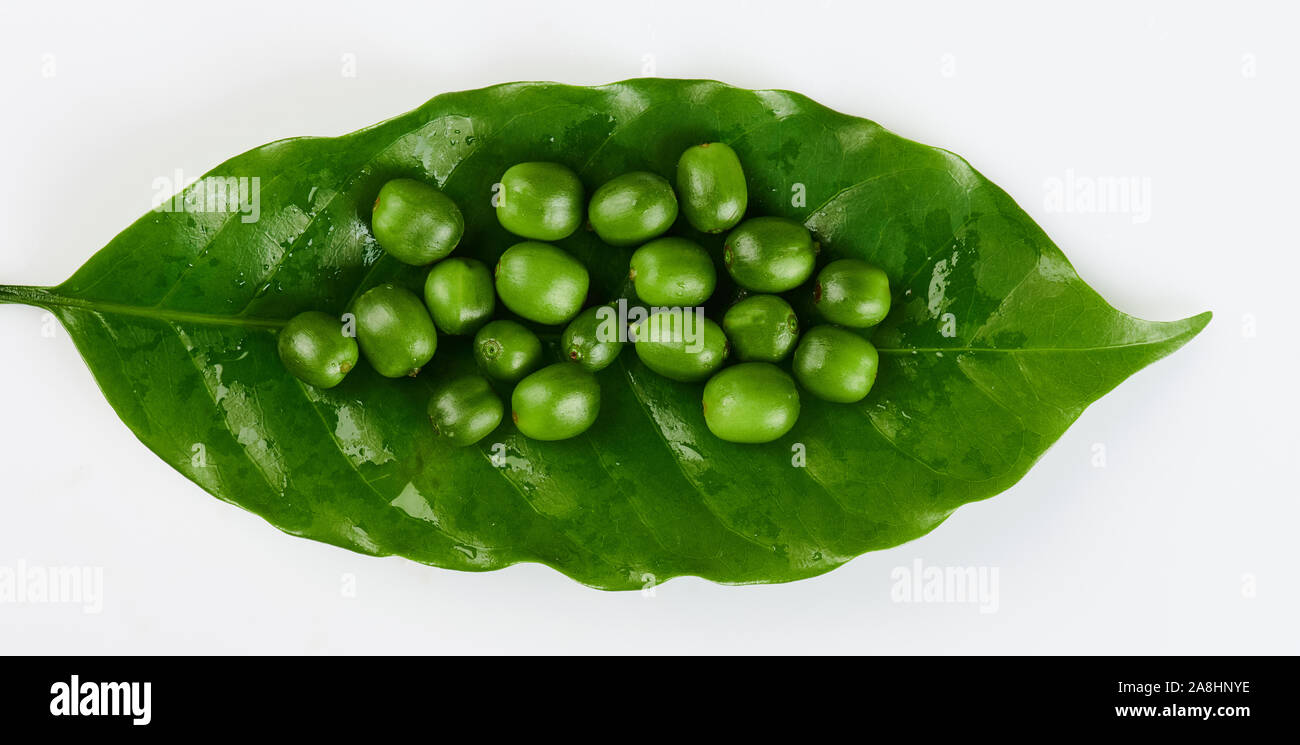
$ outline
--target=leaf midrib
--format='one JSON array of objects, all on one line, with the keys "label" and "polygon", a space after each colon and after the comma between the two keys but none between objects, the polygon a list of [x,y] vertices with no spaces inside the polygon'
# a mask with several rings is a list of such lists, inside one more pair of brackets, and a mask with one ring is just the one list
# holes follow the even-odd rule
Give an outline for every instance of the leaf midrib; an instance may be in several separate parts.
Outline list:
[{"label": "leaf midrib", "polygon": [[0,286],[0,303],[17,303],[48,308],[59,307],[145,318],[163,321],[274,330],[284,326],[288,319],[279,319],[194,312],[106,301],[98,301],[72,297],[58,293],[52,288],[17,286]]},{"label": "leaf midrib", "polygon": [[1166,337],[1158,339],[1120,344],[1085,347],[1012,348],[992,347],[942,347],[920,348],[887,348],[877,347],[877,353],[882,354],[896,355],[911,354],[952,353],[1001,353],[1008,354],[1031,353],[1058,353],[1095,352],[1150,346],[1167,343],[1174,337]]},{"label": "leaf midrib", "polygon": [[[187,322],[203,325],[227,326],[274,330],[281,328],[287,323],[286,319],[203,313],[76,298],[60,294],[49,288],[18,286],[0,286],[0,303],[17,303],[47,307],[65,307],[97,312],[139,317],[163,321]],[[1159,339],[1139,341],[1129,343],[1086,347],[1041,347],[1019,348],[984,347],[953,347],[901,348],[877,347],[878,354],[889,355],[955,353],[995,353],[1010,354],[1033,353],[1071,353],[1107,351],[1156,345],[1168,342],[1173,336]]]}]

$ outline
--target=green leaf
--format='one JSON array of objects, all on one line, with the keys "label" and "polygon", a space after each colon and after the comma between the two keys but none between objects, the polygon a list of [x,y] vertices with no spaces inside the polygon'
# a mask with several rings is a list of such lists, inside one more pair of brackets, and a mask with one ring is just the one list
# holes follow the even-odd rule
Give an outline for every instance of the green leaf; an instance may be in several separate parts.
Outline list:
[{"label": "green leaf", "polygon": [[[957,156],[895,136],[869,121],[833,112],[793,92],[742,90],[707,81],[642,79],[593,88],[527,82],[439,96],[413,112],[347,136],[275,142],[225,162],[185,194],[195,198],[212,177],[258,179],[260,214],[190,210],[147,213],[56,288],[0,287],[0,300],[46,307],[66,326],[112,407],[148,447],[211,494],[257,513],[286,532],[376,555],[396,554],[441,567],[485,571],[524,561],[542,562],[594,588],[627,589],[685,574],[728,583],[781,582],[817,575],[864,553],[923,536],[964,503],[989,497],[1013,485],[1086,406],[1131,374],[1182,345],[1206,325],[1209,313],[1170,323],[1146,322],[1118,312],[1079,279],[1062,254],[1014,202]],[[468,228],[458,253],[493,262],[514,240],[499,227],[489,200],[505,168],[523,160],[554,160],[575,168],[589,189],[622,172],[647,169],[671,177],[678,154],[700,141],[725,141],[739,152],[751,182],[751,214],[785,215],[804,221],[823,243],[823,259],[857,256],[884,266],[895,290],[894,310],[873,336],[882,355],[879,382],[859,405],[831,405],[806,397],[799,425],[777,443],[732,445],[708,435],[700,408],[701,387],[658,378],[627,352],[600,375],[603,413],[587,435],[557,443],[529,442],[507,423],[474,448],[455,449],[436,441],[424,410],[435,377],[472,366],[466,341],[443,338],[434,361],[417,380],[384,380],[363,364],[338,388],[321,392],[285,374],[275,352],[275,329],[307,308],[342,313],[362,290],[388,280],[419,288],[423,272],[384,257],[368,228],[371,205],[383,181],[403,175],[435,182],[462,206]],[[596,302],[620,296],[628,255],[583,232],[561,244],[590,265]]]}]

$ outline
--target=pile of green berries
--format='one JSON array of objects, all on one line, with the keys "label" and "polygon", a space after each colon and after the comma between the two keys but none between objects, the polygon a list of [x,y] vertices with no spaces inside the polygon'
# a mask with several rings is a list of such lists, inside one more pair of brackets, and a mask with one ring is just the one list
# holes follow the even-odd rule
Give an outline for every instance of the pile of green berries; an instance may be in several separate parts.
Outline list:
[{"label": "pile of green berries", "polygon": [[[439,381],[427,408],[437,433],[457,445],[473,444],[500,426],[506,409],[489,379],[512,386],[510,417],[523,435],[540,440],[562,440],[585,432],[597,419],[602,391],[595,375],[618,358],[626,338],[648,370],[681,382],[704,382],[703,407],[707,426],[718,438],[739,443],[766,443],[787,434],[800,416],[800,388],[828,402],[860,402],[872,388],[878,365],[877,349],[859,332],[883,321],[891,306],[888,278],[880,268],[855,258],[832,261],[814,275],[819,246],[804,225],[778,216],[743,219],[749,202],[745,177],[737,154],[724,143],[707,143],[687,149],[678,162],[675,187],[658,174],[634,171],[600,185],[586,203],[581,179],[564,165],[546,162],[519,163],[502,175],[496,213],[502,227],[525,240],[506,249],[492,272],[480,260],[450,256],[464,235],[464,220],[457,204],[435,187],[413,179],[390,180],[379,192],[371,222],[376,240],[392,257],[414,266],[429,266],[423,298],[390,283],[371,288],[354,302],[355,339],[336,318],[313,310],[294,317],[279,334],[278,351],[288,371],[306,383],[327,389],[340,383],[362,354],[382,376],[416,376],[435,355],[439,334],[473,336],[472,352],[481,373]],[[589,291],[589,272],[579,260],[551,243],[572,235],[585,218],[598,237],[613,247],[633,247],[628,270],[636,295],[653,313],[628,329],[614,330],[599,305],[583,309]],[[745,291],[717,323],[698,310],[714,294],[719,272],[708,252],[694,240],[666,235],[680,212],[696,231],[727,234],[723,254],[724,271]],[[498,301],[518,317],[547,326],[565,325],[560,346],[568,361],[543,366],[543,346],[537,334],[519,322],[493,318]],[[780,296],[811,283],[812,307],[825,323],[803,331],[792,305]],[[792,355],[793,377],[778,365]],[[732,356],[740,363],[723,367]]]}]

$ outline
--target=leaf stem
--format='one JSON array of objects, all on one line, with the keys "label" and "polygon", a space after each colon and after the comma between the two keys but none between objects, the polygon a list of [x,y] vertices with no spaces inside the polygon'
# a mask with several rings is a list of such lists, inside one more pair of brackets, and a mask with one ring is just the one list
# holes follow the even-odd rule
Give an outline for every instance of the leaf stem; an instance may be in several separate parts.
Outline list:
[{"label": "leaf stem", "polygon": [[40,287],[0,285],[0,304],[44,305],[47,301],[45,297],[49,294],[50,288]]},{"label": "leaf stem", "polygon": [[71,308],[87,311],[205,325],[236,326],[250,328],[278,329],[285,324],[286,320],[243,316],[228,316],[171,309],[154,306],[139,306],[115,302],[82,299],[59,294],[56,288],[0,285],[0,304],[7,303],[30,305],[51,309],[55,307]]}]

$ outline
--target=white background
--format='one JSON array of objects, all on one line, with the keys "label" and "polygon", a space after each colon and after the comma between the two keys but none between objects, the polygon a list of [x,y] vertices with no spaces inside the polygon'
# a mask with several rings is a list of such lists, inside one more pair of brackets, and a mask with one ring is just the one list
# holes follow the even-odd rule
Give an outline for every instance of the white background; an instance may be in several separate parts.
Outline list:
[{"label": "white background", "polygon": [[[0,283],[57,284],[152,204],[154,180],[180,169],[191,179],[230,156],[279,137],[342,134],[415,107],[436,93],[528,78],[593,85],[641,75],[712,78],[751,88],[786,88],[962,155],[1019,201],[1061,246],[1084,278],[1121,310],[1164,321],[1211,309],[1216,320],[1181,352],[1141,372],[1090,408],[1019,485],[992,500],[964,507],[923,540],[858,558],[828,575],[788,585],[729,588],[690,578],[672,580],[650,596],[589,590],[540,565],[469,575],[357,554],[281,534],[256,517],[207,496],[138,443],[105,402],[62,328],[47,339],[41,310],[0,305],[0,565],[103,567],[103,612],[89,615],[76,605],[0,604],[1,653],[754,653],[1300,653],[1296,306],[1300,61],[1297,6],[1285,3],[1042,3],[660,2],[226,2],[216,3],[4,3],[0,22]],[[975,605],[891,602],[891,571],[920,559],[925,565],[997,568],[998,612],[981,614]],[[1150,217],[1050,209],[1045,184],[1073,173],[1076,179],[1139,178],[1151,186]],[[354,576],[356,597],[340,591]]]}]

